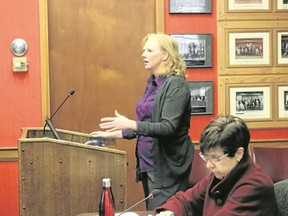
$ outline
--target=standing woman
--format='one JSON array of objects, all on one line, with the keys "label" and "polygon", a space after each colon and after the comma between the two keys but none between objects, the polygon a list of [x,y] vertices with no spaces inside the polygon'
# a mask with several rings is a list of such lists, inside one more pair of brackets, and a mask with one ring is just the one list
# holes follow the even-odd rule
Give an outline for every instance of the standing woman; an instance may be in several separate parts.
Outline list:
[{"label": "standing woman", "polygon": [[146,198],[154,189],[160,189],[160,194],[146,202],[146,206],[147,210],[152,210],[156,207],[162,205],[170,197],[178,191],[183,191],[187,189],[194,152],[194,146],[189,136],[191,109],[191,105],[190,90],[187,84],[185,72],[186,67],[184,62],[180,55],[177,42],[171,36],[164,34],[148,34],[142,41],[143,52],[142,55],[145,67],[150,73],[144,94],[137,103],[136,110],[137,120],[131,120],[120,114],[115,110],[115,117],[106,117],[101,119],[100,128],[106,131],[98,131],[90,133],[95,137],[132,139],[136,137],[136,151],[137,165],[136,180],[142,182],[144,193]]}]

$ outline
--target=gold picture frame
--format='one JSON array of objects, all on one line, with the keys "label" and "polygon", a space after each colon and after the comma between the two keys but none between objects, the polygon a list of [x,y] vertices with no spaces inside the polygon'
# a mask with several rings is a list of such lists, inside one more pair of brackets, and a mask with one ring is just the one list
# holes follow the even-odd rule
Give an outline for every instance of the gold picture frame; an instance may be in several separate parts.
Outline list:
[{"label": "gold picture frame", "polygon": [[288,1],[286,0],[277,0],[275,1],[276,5],[276,12],[287,12],[288,10]]},{"label": "gold picture frame", "polygon": [[271,66],[271,30],[263,30],[253,31],[245,29],[240,31],[227,31],[228,35],[228,47],[227,53],[229,53],[228,58],[228,63],[227,67],[240,67]]},{"label": "gold picture frame", "polygon": [[288,29],[286,30],[276,30],[276,50],[276,57],[277,57],[276,61],[276,65],[279,66],[288,66]]},{"label": "gold picture frame", "polygon": [[284,1],[288,0],[222,0],[217,2],[218,20],[226,21],[233,20],[257,20],[261,21],[266,20],[287,20],[288,14],[287,15],[288,8],[288,4]]},{"label": "gold picture frame", "polygon": [[256,85],[235,84],[237,85],[229,85],[228,89],[229,93],[229,114],[240,117],[248,121],[253,121],[258,120],[256,121],[270,120],[272,119],[271,110],[271,85],[254,86]]},{"label": "gold picture frame", "polygon": [[227,5],[227,11],[230,12],[256,12],[271,11],[271,4],[270,0],[247,0],[247,1],[243,3],[243,1],[239,0],[228,0]]},{"label": "gold picture frame", "polygon": [[277,103],[278,107],[277,112],[277,116],[278,120],[288,120],[288,87],[287,83],[285,84],[278,84],[276,85],[277,93]]},{"label": "gold picture frame", "polygon": [[[222,102],[218,104],[218,112],[226,115],[231,114],[242,118],[246,121],[248,126],[252,129],[267,128],[273,128],[278,127],[278,123],[279,122],[275,121],[276,117],[275,111],[276,107],[275,102],[275,92],[274,88],[275,84],[278,80],[277,78],[266,75],[260,77],[256,75],[250,76],[238,76],[220,77],[218,83],[218,100]],[[254,98],[253,95],[255,91],[255,98],[261,100],[264,105],[261,109],[256,108],[256,104],[246,110],[240,110],[239,112],[236,110],[237,100],[235,100],[243,97],[244,101],[247,98]]]},{"label": "gold picture frame", "polygon": [[[287,128],[288,122],[288,110],[286,111],[284,107],[284,98],[288,97],[288,75],[281,75],[277,76],[265,75],[261,76],[254,75],[250,76],[238,76],[220,77],[218,83],[218,100],[222,102],[218,104],[218,112],[226,115],[231,114],[245,119],[249,128],[253,129],[274,128]],[[254,91],[257,99],[257,94],[263,100],[264,108],[259,110],[255,108],[241,112],[242,111],[236,112],[237,92],[240,99],[241,97],[246,98],[253,97]],[[245,96],[240,95],[244,94],[247,92],[249,93]]]}]

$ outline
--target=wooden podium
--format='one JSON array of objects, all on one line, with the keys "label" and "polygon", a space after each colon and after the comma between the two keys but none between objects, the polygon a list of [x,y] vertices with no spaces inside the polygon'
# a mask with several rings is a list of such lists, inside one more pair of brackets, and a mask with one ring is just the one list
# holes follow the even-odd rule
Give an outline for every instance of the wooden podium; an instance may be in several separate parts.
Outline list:
[{"label": "wooden podium", "polygon": [[86,145],[85,142],[91,139],[91,135],[82,133],[64,130],[56,129],[61,139],[54,139],[50,130],[46,130],[46,137],[43,137],[43,128],[23,128],[21,136],[19,140],[19,186],[20,202],[19,211],[21,216],[74,216],[83,212],[98,212],[98,205],[100,196],[102,189],[102,178],[111,178],[112,186],[116,207],[116,211],[123,211],[126,207],[126,170],[127,165],[126,152],[115,149],[115,139],[103,139],[101,140],[107,147],[102,147]]}]

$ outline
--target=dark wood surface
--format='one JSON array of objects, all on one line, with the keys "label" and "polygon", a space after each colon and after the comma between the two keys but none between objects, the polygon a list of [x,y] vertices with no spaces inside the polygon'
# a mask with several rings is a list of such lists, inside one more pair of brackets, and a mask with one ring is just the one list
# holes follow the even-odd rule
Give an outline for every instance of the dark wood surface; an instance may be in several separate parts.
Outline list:
[{"label": "dark wood surface", "polygon": [[[49,63],[49,77],[42,77],[49,80],[49,92],[46,92],[50,100],[50,112],[53,113],[64,99],[70,89],[76,89],[75,94],[69,98],[53,119],[54,127],[87,133],[99,130],[100,118],[114,115],[115,108],[122,114],[135,120],[135,105],[144,92],[149,72],[145,70],[141,55],[142,51],[141,40],[147,33],[156,32],[164,32],[164,0],[127,0],[123,1],[115,0],[41,0],[41,2],[47,2],[48,6],[49,56],[40,57]],[[127,158],[129,162],[127,170],[127,206],[131,206],[144,197],[141,183],[136,183],[135,176],[136,159],[135,154],[135,140],[118,139],[116,148],[127,152]],[[145,202],[142,209],[140,204],[135,210],[145,210]]]},{"label": "dark wood surface", "polygon": [[[87,139],[87,135],[81,138],[81,133],[62,131],[60,135],[68,140],[59,140],[48,138],[37,137],[37,133],[29,133],[29,128],[28,131],[23,130],[23,135],[19,141],[19,147],[18,151],[19,155],[20,189],[20,216],[50,216],[76,215],[82,212],[97,212],[100,195],[102,191],[102,178],[111,178],[113,192],[115,199],[116,209],[123,211],[127,205],[126,201],[127,197],[126,190],[126,173],[127,165],[126,152],[111,148],[91,146],[71,141],[71,139],[76,140],[83,140]],[[35,138],[31,137],[31,134],[35,134]],[[29,134],[27,138],[22,137]]]},{"label": "dark wood surface", "polygon": [[[125,216],[137,216],[135,215],[140,216],[152,216],[154,215],[153,211],[137,211],[133,212],[128,212],[122,215]],[[97,216],[100,214],[96,213],[82,213],[77,215],[75,216]],[[115,216],[116,216],[121,213],[116,214],[118,213],[116,213]]]}]

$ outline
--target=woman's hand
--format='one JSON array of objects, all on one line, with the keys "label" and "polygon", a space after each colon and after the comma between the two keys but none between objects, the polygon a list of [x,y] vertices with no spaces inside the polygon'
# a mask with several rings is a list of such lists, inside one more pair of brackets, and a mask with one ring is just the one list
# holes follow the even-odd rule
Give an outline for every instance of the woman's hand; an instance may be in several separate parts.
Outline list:
[{"label": "woman's hand", "polygon": [[157,216],[174,216],[174,212],[166,210],[167,211],[162,211],[159,213],[155,215]]},{"label": "woman's hand", "polygon": [[137,130],[137,126],[136,121],[131,120],[124,116],[118,113],[116,109],[115,111],[115,117],[106,117],[101,119],[100,128],[107,130],[104,132],[111,132],[119,130],[129,129],[133,130]]},{"label": "woman's hand", "polygon": [[122,135],[122,131],[120,130],[111,132],[101,131],[95,131],[89,134],[92,135],[92,137],[101,138],[123,138]]}]

